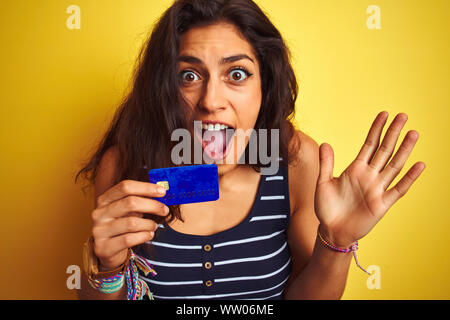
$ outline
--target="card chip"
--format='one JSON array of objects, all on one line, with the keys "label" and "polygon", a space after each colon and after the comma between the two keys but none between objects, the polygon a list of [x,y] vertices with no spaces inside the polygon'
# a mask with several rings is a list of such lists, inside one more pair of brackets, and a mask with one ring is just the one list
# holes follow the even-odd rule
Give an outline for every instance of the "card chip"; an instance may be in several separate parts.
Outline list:
[{"label": "card chip", "polygon": [[158,181],[156,184],[166,189],[167,190],[169,190],[169,185],[168,181]]}]

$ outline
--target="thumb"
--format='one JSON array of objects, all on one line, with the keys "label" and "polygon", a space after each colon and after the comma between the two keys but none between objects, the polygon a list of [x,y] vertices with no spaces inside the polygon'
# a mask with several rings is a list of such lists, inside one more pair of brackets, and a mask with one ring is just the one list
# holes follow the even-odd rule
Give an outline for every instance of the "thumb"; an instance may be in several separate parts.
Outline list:
[{"label": "thumb", "polygon": [[327,144],[328,143],[324,143],[320,145],[319,150],[320,167],[320,171],[318,179],[318,184],[326,182],[332,180],[333,176],[334,157],[334,153],[332,148],[331,145]]}]

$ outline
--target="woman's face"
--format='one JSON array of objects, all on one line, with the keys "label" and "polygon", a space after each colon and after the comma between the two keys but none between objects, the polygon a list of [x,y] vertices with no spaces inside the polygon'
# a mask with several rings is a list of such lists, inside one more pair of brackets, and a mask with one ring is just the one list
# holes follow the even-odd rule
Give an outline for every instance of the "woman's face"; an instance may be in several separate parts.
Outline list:
[{"label": "woman's face", "polygon": [[237,160],[244,151],[248,141],[246,137],[244,143],[237,143],[236,135],[231,140],[231,136],[237,128],[246,131],[254,128],[260,108],[262,96],[261,89],[260,66],[251,46],[239,33],[234,25],[226,23],[220,23],[211,26],[192,28],[181,37],[178,68],[181,92],[191,108],[194,120],[202,122],[201,130],[194,133],[201,142],[203,150],[206,156],[218,163],[219,174],[223,174],[236,166]]}]

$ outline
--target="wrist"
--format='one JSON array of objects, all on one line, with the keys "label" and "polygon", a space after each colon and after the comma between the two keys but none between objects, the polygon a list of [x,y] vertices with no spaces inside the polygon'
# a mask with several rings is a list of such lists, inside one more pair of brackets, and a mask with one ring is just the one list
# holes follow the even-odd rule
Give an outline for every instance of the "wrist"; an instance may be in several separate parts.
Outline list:
[{"label": "wrist", "polygon": [[123,263],[115,267],[111,265],[104,265],[96,255],[94,251],[93,244],[94,241],[92,236],[84,243],[83,250],[83,261],[84,271],[87,276],[90,280],[104,278],[118,274],[122,272],[123,273],[128,265],[129,259],[131,252],[130,248],[125,254],[127,259]]},{"label": "wrist", "polygon": [[333,246],[341,249],[345,249],[349,248],[357,242],[352,240],[345,236],[339,236],[338,233],[334,231],[330,228],[322,224],[319,224],[317,237],[319,237],[319,233],[322,238],[329,244]]},{"label": "wrist", "polygon": [[102,275],[103,276],[107,275],[107,276],[115,274],[117,274],[123,271],[125,263],[122,264],[116,267],[107,267],[103,266],[99,261],[98,268],[98,273]]},{"label": "wrist", "polygon": [[129,253],[128,256],[126,254],[126,259],[123,263],[119,264],[110,264],[105,262],[100,259],[98,259],[98,272],[105,273],[117,273],[123,270],[126,263],[129,258]]},{"label": "wrist", "polygon": [[340,242],[330,243],[332,241],[324,239],[325,236],[322,233],[331,238],[334,239],[333,234],[328,231],[327,229],[320,225],[319,224],[317,235],[316,243],[322,242],[321,248],[323,249],[318,251],[322,251],[327,247],[332,250],[326,250],[333,253],[334,255],[349,256],[348,253],[352,253],[356,263],[358,267],[366,273],[370,275],[370,273],[362,267],[359,263],[357,259],[356,252],[358,249],[358,241],[351,242],[351,241],[344,242]]},{"label": "wrist", "polygon": [[320,238],[319,235],[317,235],[313,252],[312,260],[314,260],[316,265],[320,266],[325,269],[330,270],[334,270],[333,272],[341,273],[341,272],[349,267],[352,257],[352,253],[350,252],[346,253],[335,250],[326,245]]},{"label": "wrist", "polygon": [[128,249],[124,254],[125,260],[120,264],[115,263],[115,264],[108,263],[99,259],[98,260],[98,273],[102,275],[110,275],[117,274],[121,272],[124,272],[125,270],[128,266],[131,254],[131,249]]}]

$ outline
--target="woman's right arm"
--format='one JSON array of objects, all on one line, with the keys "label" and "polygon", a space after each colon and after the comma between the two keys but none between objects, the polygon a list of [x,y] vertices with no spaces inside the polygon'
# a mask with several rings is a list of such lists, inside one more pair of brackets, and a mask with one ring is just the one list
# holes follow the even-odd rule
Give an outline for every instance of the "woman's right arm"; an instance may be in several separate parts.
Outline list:
[{"label": "woman's right arm", "polygon": [[[98,258],[100,271],[115,270],[127,260],[128,249],[152,239],[158,225],[152,220],[143,218],[143,214],[150,214],[164,216],[168,215],[168,208],[163,204],[150,198],[164,196],[165,190],[154,184],[130,180],[124,180],[113,186],[117,155],[116,149],[109,149],[102,158],[94,184],[96,205],[91,214],[92,222],[92,234],[94,241],[94,252]],[[99,299],[114,300],[127,298],[127,287],[125,283],[119,291],[109,294],[102,293],[91,287],[86,275],[82,273],[81,289],[77,291],[79,299]],[[164,193],[159,193],[160,189]]]}]

